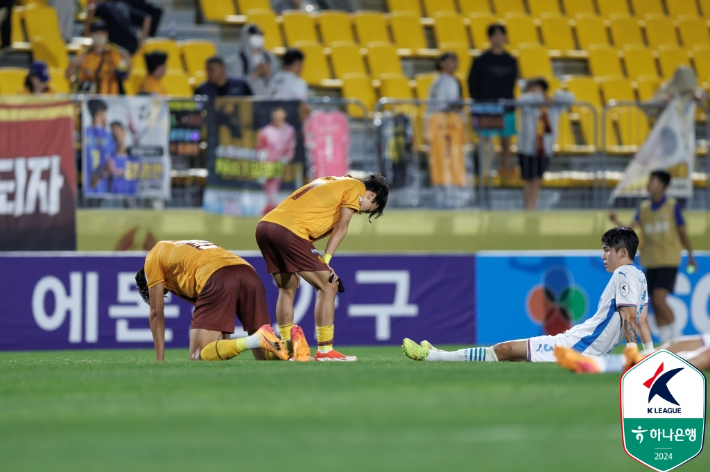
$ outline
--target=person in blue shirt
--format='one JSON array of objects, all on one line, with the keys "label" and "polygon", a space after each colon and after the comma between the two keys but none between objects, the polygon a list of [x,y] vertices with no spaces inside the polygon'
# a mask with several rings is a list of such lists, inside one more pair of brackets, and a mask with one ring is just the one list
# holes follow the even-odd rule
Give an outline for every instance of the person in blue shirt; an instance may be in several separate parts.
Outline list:
[{"label": "person in blue shirt", "polygon": [[196,90],[195,95],[206,95],[212,98],[224,96],[249,96],[253,95],[253,91],[247,82],[243,79],[228,76],[223,58],[220,56],[211,56],[206,62],[207,81],[201,84]]},{"label": "person in blue shirt", "polygon": [[106,129],[107,115],[107,105],[103,100],[95,99],[88,100],[87,106],[92,119],[91,124],[85,128],[84,153],[85,156],[83,170],[85,178],[85,192],[88,194],[104,194],[108,192],[108,187],[104,170],[110,155],[114,152],[115,144],[113,137]]},{"label": "person in blue shirt", "polygon": [[136,195],[137,191],[140,172],[140,159],[130,155],[126,146],[126,132],[122,123],[115,121],[110,125],[112,135],[116,144],[115,150],[107,164],[110,174],[108,178],[109,186],[109,190],[110,194]]}]

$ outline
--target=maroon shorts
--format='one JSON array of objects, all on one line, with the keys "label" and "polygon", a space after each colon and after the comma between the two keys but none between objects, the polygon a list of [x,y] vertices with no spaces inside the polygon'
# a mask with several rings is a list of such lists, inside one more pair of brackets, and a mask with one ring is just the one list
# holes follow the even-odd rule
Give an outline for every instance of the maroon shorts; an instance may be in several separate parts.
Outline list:
[{"label": "maroon shorts", "polygon": [[274,223],[262,221],[258,223],[256,231],[256,240],[267,266],[267,271],[272,274],[281,273],[295,273],[303,271],[313,272],[318,271],[328,271],[328,267],[312,243],[298,236],[286,228]]},{"label": "maroon shorts", "polygon": [[241,322],[244,330],[248,332],[256,330],[265,324],[270,324],[264,287],[255,269],[248,265],[232,265],[220,268],[211,275],[197,298],[191,324],[191,329],[203,329],[228,333],[233,333],[235,329],[235,315]]}]

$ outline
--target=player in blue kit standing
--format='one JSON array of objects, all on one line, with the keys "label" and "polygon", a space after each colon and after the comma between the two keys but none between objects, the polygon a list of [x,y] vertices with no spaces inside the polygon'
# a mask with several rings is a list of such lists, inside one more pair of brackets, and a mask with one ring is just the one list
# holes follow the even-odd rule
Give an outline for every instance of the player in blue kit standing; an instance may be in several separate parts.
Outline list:
[{"label": "player in blue kit standing", "polygon": [[110,156],[114,152],[115,144],[113,137],[106,128],[108,107],[104,101],[99,99],[92,99],[88,101],[87,106],[92,119],[91,125],[86,127],[84,145],[85,148],[84,173],[86,179],[88,175],[88,184],[87,193],[94,194],[105,194],[108,190],[108,184],[103,171]]},{"label": "player in blue kit standing", "polygon": [[109,192],[113,194],[136,195],[138,186],[138,182],[140,175],[140,159],[129,154],[126,145],[126,132],[122,123],[116,121],[111,123],[111,131],[116,144],[115,150],[107,164],[107,170],[109,185]]}]

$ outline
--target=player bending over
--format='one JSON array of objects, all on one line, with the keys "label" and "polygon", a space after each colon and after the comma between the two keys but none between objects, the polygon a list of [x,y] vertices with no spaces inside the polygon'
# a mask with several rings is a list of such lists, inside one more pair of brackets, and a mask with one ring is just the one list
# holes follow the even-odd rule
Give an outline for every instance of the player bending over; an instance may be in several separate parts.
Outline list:
[{"label": "player bending over", "polygon": [[[346,234],[351,218],[355,213],[368,214],[370,219],[381,216],[387,203],[389,190],[386,180],[379,174],[372,174],[363,181],[348,177],[326,177],[320,178],[297,190],[283,201],[260,221],[256,230],[256,239],[267,266],[279,289],[276,313],[280,333],[297,360],[306,355],[299,353],[300,340],[292,339],[292,328],[294,324],[294,298],[299,285],[299,276],[316,289],[315,319],[318,350],[315,356],[315,361],[355,361],[356,357],[343,355],[333,349],[335,300],[339,284],[337,276],[328,263]],[[312,243],[330,235],[324,254],[322,258]]]},{"label": "player bending over", "polygon": [[[287,350],[271,328],[263,284],[254,268],[243,259],[208,241],[188,240],[184,241],[159,241],[147,255],[144,268],[137,273],[136,282],[142,297],[150,306],[150,324],[156,352],[156,361],[164,360],[165,330],[164,295],[170,292],[195,305],[190,331],[189,356],[190,360],[227,360],[250,348],[256,360],[265,360],[265,351],[282,360],[288,360]],[[229,339],[235,328],[235,313],[250,336],[233,340]]]},{"label": "player bending over", "polygon": [[606,270],[613,274],[602,295],[595,315],[584,322],[560,334],[552,336],[540,336],[527,339],[504,342],[491,347],[477,347],[450,352],[438,350],[425,341],[420,345],[409,339],[404,340],[402,348],[406,356],[414,360],[443,361],[482,361],[487,362],[508,361],[555,362],[554,347],[565,346],[576,352],[594,355],[608,354],[618,345],[623,337],[628,344],[636,343],[638,327],[642,342],[650,344],[652,350],[652,340],[646,317],[643,309],[647,300],[647,288],[645,274],[632,265],[640,241],[632,229],[621,227],[608,230],[602,237],[602,257]]},{"label": "player bending over", "polygon": [[[624,372],[654,351],[649,352],[645,349],[643,354],[639,353],[636,345],[628,345],[622,354],[597,356],[581,354],[564,347],[556,347],[555,352],[558,364],[567,369],[579,373],[597,373]],[[688,336],[677,338],[661,346],[661,349],[665,349],[678,355],[700,370],[710,370],[710,334],[701,334],[703,335]]]}]

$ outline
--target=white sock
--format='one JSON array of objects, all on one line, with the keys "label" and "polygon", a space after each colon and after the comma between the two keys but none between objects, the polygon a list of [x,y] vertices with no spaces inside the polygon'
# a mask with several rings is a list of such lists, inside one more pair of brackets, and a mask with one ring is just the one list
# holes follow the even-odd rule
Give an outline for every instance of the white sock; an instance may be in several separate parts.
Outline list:
[{"label": "white sock", "polygon": [[609,373],[612,372],[623,372],[626,364],[626,357],[622,354],[615,355],[608,355],[596,357],[593,357],[599,367],[601,372]]},{"label": "white sock", "polygon": [[674,336],[674,330],[673,325],[666,325],[658,328],[660,341],[663,343],[669,342]]},{"label": "white sock", "polygon": [[260,338],[258,332],[246,337],[246,344],[249,349],[256,349],[260,347]]},{"label": "white sock", "polygon": [[704,347],[710,347],[710,333],[706,333],[708,334],[702,334],[701,337],[702,342]]},{"label": "white sock", "polygon": [[458,350],[453,352],[441,351],[431,351],[426,359],[429,361],[465,361],[488,362],[497,362],[498,360],[493,347],[478,347]]}]

